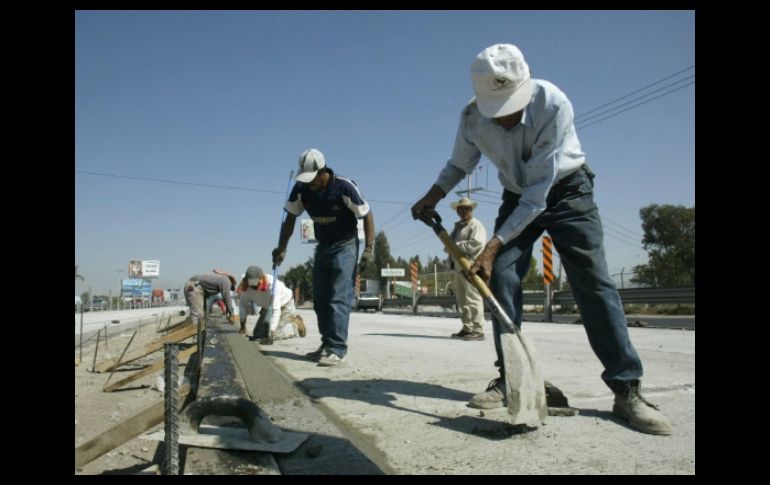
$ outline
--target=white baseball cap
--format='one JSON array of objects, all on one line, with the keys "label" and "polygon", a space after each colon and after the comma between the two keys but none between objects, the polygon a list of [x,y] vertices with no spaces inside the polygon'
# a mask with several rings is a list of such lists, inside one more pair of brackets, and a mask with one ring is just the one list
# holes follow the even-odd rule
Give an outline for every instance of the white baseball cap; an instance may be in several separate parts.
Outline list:
[{"label": "white baseball cap", "polygon": [[509,44],[496,44],[485,49],[477,56],[471,67],[471,75],[477,106],[482,115],[489,118],[495,118],[509,115],[521,110],[530,102],[533,90],[531,83],[530,70],[521,52],[516,46]]},{"label": "white baseball cap", "polygon": [[314,179],[318,171],[319,170],[325,167],[325,158],[323,154],[319,149],[311,148],[302,153],[299,159],[299,167],[298,174],[295,179],[298,182],[308,183]]}]

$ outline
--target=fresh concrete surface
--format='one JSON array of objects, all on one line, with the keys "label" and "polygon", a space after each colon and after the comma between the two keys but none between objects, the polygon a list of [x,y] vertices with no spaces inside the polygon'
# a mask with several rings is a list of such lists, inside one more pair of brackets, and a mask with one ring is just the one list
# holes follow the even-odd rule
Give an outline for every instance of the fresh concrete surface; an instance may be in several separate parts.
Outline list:
[{"label": "fresh concrete surface", "polygon": [[[525,322],[522,329],[536,344],[545,378],[561,389],[580,414],[573,417],[549,417],[534,431],[520,433],[506,424],[506,409],[482,411],[465,406],[472,394],[483,391],[490,380],[496,376],[494,346],[489,322],[485,341],[466,342],[449,338],[450,333],[460,330],[459,319],[353,312],[350,322],[349,352],[344,365],[324,368],[304,359],[304,354],[321,345],[314,311],[300,309],[308,331],[307,337],[280,341],[264,347],[250,341],[303,392],[385,473],[405,474],[695,474],[695,331],[646,328],[628,328],[645,367],[642,391],[648,399],[658,404],[675,428],[672,436],[655,436],[637,432],[611,414],[613,395],[600,379],[602,368],[589,346],[583,326]],[[343,462],[337,473],[346,473]],[[312,473],[312,461],[305,470]],[[274,421],[282,418],[270,413]]]}]

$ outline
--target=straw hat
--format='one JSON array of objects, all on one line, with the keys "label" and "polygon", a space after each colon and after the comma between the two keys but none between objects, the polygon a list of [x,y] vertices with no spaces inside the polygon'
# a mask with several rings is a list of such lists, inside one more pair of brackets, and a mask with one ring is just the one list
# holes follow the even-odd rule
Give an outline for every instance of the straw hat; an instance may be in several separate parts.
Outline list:
[{"label": "straw hat", "polygon": [[456,209],[455,210],[459,207],[470,207],[474,210],[477,206],[477,203],[473,201],[466,197],[463,197],[458,201],[451,204],[452,209]]}]

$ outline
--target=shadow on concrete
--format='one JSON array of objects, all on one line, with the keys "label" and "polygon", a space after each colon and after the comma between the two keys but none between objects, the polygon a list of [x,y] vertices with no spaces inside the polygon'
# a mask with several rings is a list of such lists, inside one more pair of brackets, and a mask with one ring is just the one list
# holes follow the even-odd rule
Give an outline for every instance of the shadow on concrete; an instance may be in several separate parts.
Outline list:
[{"label": "shadow on concrete", "polygon": [[297,386],[311,398],[318,399],[329,397],[351,400],[356,400],[401,411],[422,415],[437,420],[428,424],[495,440],[504,439],[536,429],[520,425],[515,426],[503,422],[466,415],[454,417],[448,417],[404,407],[396,404],[396,394],[409,396],[467,402],[474,394],[445,387],[440,385],[400,380],[383,379],[365,380],[332,380],[325,378],[309,378],[297,382]]},{"label": "shadow on concrete", "polygon": [[258,350],[265,356],[278,357],[290,360],[311,362],[306,358],[304,354],[300,354],[292,353],[284,351],[275,351],[267,350],[270,346],[260,346]]},{"label": "shadow on concrete", "polygon": [[274,455],[283,475],[384,475],[385,473],[348,440],[324,434],[312,434],[298,449],[291,453]]},{"label": "shadow on concrete", "polygon": [[628,421],[615,415],[610,411],[594,409],[589,409],[577,408],[580,416],[592,417],[606,421],[609,421],[620,425],[634,431],[639,431],[630,425]]},{"label": "shadow on concrete", "polygon": [[419,338],[438,339],[447,340],[452,338],[449,336],[443,337],[445,336],[425,335],[410,334],[394,333],[368,333],[361,335],[368,336],[377,336],[400,337]]}]

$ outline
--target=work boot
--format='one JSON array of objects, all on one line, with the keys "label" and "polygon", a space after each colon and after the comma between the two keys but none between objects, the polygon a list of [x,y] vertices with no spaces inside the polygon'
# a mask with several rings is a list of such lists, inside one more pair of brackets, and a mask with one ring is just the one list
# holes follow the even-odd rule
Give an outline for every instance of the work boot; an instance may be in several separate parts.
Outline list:
[{"label": "work boot", "polygon": [[293,323],[295,326],[297,330],[300,337],[305,337],[306,333],[306,328],[304,324],[303,320],[300,315],[295,315],[293,318]]},{"label": "work boot", "polygon": [[466,336],[471,334],[472,332],[467,330],[464,328],[459,332],[451,334],[451,338],[461,339]]},{"label": "work boot", "polygon": [[672,427],[669,421],[662,413],[658,411],[659,407],[646,400],[640,393],[640,383],[636,381],[623,391],[615,394],[615,399],[612,412],[617,416],[628,420],[629,424],[634,428],[642,432],[661,435],[670,435],[672,432]]},{"label": "work boot", "polygon": [[473,331],[466,335],[462,337],[461,336],[462,340],[471,341],[475,341],[484,340],[485,338],[484,333],[482,332]]},{"label": "work boot", "polygon": [[492,380],[488,386],[486,391],[475,395],[471,398],[468,404],[471,407],[483,409],[491,409],[503,407],[506,405],[505,394],[505,380],[501,377]]}]

